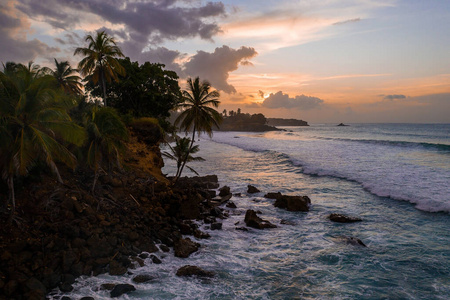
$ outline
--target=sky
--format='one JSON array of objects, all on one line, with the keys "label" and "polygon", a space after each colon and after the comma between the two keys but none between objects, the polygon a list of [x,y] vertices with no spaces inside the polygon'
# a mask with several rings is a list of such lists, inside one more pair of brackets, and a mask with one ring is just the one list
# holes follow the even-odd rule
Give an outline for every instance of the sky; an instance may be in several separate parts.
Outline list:
[{"label": "sky", "polygon": [[207,80],[221,93],[219,110],[238,110],[249,113],[262,113],[268,117],[297,118],[313,123],[349,123],[372,122],[415,123],[450,123],[450,0],[226,0],[220,1],[175,0],[0,0],[0,62],[11,61],[25,63],[32,60],[43,66],[51,66],[54,58],[70,61],[74,68],[82,57],[73,56],[74,48],[87,46],[84,37],[102,29],[114,37],[124,54],[134,61],[166,64],[166,69],[176,71],[180,77],[180,86],[185,89],[185,78],[198,76],[203,80]]}]

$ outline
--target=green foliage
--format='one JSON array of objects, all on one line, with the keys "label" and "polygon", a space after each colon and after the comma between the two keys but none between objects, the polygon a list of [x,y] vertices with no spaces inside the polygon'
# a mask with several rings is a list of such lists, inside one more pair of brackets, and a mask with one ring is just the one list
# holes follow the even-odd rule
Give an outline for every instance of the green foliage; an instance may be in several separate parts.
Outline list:
[{"label": "green foliage", "polygon": [[[195,161],[204,161],[204,158],[191,156],[199,151],[199,146],[197,145],[190,147],[191,139],[187,137],[182,138],[176,137],[175,144],[174,148],[169,145],[171,152],[166,151],[162,153],[163,156],[176,161],[177,165],[177,171],[175,175],[175,179],[181,176],[181,168],[184,161],[188,162]],[[198,175],[196,171],[190,167],[186,165],[187,168],[193,172]]]},{"label": "green foliage", "polygon": [[86,79],[95,85],[99,83],[102,89],[104,105],[106,106],[106,82],[110,83],[113,80],[118,81],[118,75],[125,75],[125,70],[116,58],[124,56],[120,48],[116,44],[114,38],[107,35],[105,31],[98,32],[94,38],[91,34],[86,36],[85,41],[88,42],[88,47],[84,48],[76,48],[74,55],[80,54],[85,57],[79,62],[78,68],[83,76],[86,76]]},{"label": "green foliage", "polygon": [[57,81],[60,87],[67,93],[75,95],[80,95],[83,93],[82,88],[81,79],[77,74],[76,76],[77,71],[76,69],[72,69],[68,61],[59,62],[54,58],[55,64],[55,70],[47,69],[48,74],[53,76]]},{"label": "green foliage", "polygon": [[[141,65],[137,62],[132,62],[127,58],[119,60],[120,64],[125,68],[126,76],[118,76],[119,80],[108,85],[107,94],[109,105],[115,108],[122,114],[131,114],[135,117],[152,117],[157,118],[161,121],[170,116],[170,111],[178,104],[181,92],[178,83],[178,77],[176,73],[172,71],[164,70],[164,65],[147,62]],[[100,88],[90,83],[87,86],[93,96],[100,96],[102,92]]]},{"label": "green foliage", "polygon": [[0,74],[0,168],[2,172],[2,176],[7,182],[11,193],[10,197],[14,205],[14,175],[26,175],[33,166],[42,161],[46,163],[58,177],[58,181],[62,182],[58,169],[55,162],[60,161],[73,168],[76,164],[76,157],[66,148],[66,143],[81,145],[85,138],[84,130],[73,122],[67,112],[70,107],[74,105],[74,101],[59,89],[55,78],[44,74],[41,69],[29,63],[28,66],[11,63]]}]

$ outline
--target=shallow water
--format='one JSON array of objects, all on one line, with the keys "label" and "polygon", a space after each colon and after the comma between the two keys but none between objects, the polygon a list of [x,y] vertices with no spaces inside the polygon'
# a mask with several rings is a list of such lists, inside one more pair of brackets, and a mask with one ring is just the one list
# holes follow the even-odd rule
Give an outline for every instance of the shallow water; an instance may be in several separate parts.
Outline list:
[{"label": "shallow water", "polygon": [[[199,241],[203,247],[187,259],[175,258],[172,253],[156,253],[164,263],[157,266],[147,259],[146,266],[133,271],[134,275],[120,276],[105,275],[79,279],[73,292],[67,295],[75,299],[90,295],[98,299],[109,299],[108,292],[97,290],[102,282],[131,282],[131,278],[138,274],[150,274],[158,277],[153,282],[135,285],[138,291],[125,295],[121,299],[447,299],[450,294],[450,218],[448,211],[449,151],[444,148],[448,143],[448,126],[437,130],[429,137],[430,128],[405,126],[408,130],[390,125],[360,125],[336,129],[330,126],[320,126],[308,128],[288,128],[293,132],[275,132],[259,134],[220,132],[214,133],[213,140],[201,137],[199,154],[207,161],[190,164],[201,174],[218,174],[221,185],[229,185],[234,193],[242,193],[241,197],[232,197],[238,209],[230,209],[230,218],[223,221],[223,230],[212,231],[202,224],[202,229],[210,233],[212,239]],[[284,211],[273,206],[273,200],[263,198],[264,193],[271,191],[299,195],[308,195],[312,202],[311,211],[304,213]],[[243,220],[247,208],[261,211],[261,217],[277,224],[278,228],[262,230],[251,229],[247,232],[235,230],[235,226],[244,226]],[[211,280],[178,278],[175,274],[178,268],[186,264],[197,265],[218,274]],[[361,217],[363,222],[351,224],[331,223],[326,217],[333,211]],[[366,243],[366,248],[345,243],[340,236],[354,236]],[[257,187],[263,192],[251,195],[246,194],[248,183]],[[166,161],[165,173],[174,174],[174,165]],[[295,225],[281,225],[281,220],[289,221]],[[399,141],[413,143],[406,146]],[[384,142],[368,142],[379,139]]]}]

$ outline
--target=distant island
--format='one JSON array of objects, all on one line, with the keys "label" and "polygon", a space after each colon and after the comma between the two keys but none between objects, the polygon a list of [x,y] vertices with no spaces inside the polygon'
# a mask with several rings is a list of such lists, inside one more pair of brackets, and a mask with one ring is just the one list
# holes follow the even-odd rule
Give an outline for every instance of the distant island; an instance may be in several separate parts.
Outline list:
[{"label": "distant island", "polygon": [[336,126],[350,126],[345,124],[343,124],[345,123],[341,123]]},{"label": "distant island", "polygon": [[309,124],[305,121],[296,119],[292,119],[274,118],[268,118],[267,120],[267,124],[271,126],[309,126]]},{"label": "distant island", "polygon": [[300,120],[293,119],[271,118],[266,118],[262,113],[252,114],[246,113],[242,113],[240,109],[238,109],[237,112],[231,111],[227,112],[225,109],[222,114],[223,121],[218,129],[220,131],[245,131],[254,132],[277,131],[284,131],[274,126],[309,126],[307,122]]}]

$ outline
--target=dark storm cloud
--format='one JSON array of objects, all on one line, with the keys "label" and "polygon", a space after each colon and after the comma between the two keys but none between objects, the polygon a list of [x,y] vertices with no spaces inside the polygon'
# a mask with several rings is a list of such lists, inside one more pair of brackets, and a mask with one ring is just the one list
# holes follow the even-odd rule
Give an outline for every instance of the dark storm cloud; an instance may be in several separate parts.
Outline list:
[{"label": "dark storm cloud", "polygon": [[185,73],[189,76],[195,77],[198,76],[202,79],[203,78],[208,79],[212,86],[227,93],[235,93],[236,89],[227,82],[229,75],[229,73],[236,70],[240,64],[249,64],[248,60],[258,54],[254,48],[246,47],[242,47],[236,50],[224,45],[220,48],[216,48],[214,52],[210,53],[202,51],[198,51],[185,65]]},{"label": "dark storm cloud", "polygon": [[267,108],[293,108],[303,110],[308,110],[320,107],[324,102],[322,99],[316,97],[301,95],[294,98],[290,98],[287,94],[284,94],[280,91],[275,94],[271,93],[268,98],[265,99],[261,105]]}]

